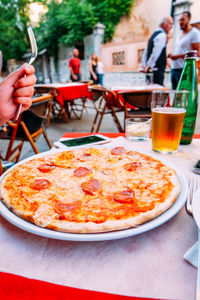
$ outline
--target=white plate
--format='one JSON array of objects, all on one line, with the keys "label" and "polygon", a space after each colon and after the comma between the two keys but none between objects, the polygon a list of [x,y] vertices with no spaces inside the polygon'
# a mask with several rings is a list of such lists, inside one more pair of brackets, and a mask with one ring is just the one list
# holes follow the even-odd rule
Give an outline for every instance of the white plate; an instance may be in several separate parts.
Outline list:
[{"label": "white plate", "polygon": [[[0,201],[0,214],[7,220],[14,225],[26,231],[43,237],[61,240],[80,241],[96,241],[111,240],[123,238],[140,234],[146,232],[155,228],[161,225],[169,220],[175,216],[180,210],[183,206],[186,200],[188,192],[188,187],[187,182],[184,176],[174,167],[170,166],[175,170],[179,179],[181,186],[181,191],[175,203],[166,211],[155,219],[139,226],[137,228],[133,228],[116,231],[103,233],[87,234],[78,234],[61,232],[55,231],[48,229],[39,227],[20,218],[13,213]],[[58,151],[50,151],[35,155],[26,159],[12,167],[7,171],[0,177],[0,182],[6,174],[17,165],[27,161],[36,157],[41,157],[49,154],[55,152],[61,152],[57,150]],[[154,157],[167,164],[167,163],[154,155],[148,154],[153,157]],[[98,146],[98,148],[103,148],[103,146]]]},{"label": "white plate", "polygon": [[199,189],[195,192],[192,202],[192,208],[193,216],[198,227],[200,230],[200,189]]}]

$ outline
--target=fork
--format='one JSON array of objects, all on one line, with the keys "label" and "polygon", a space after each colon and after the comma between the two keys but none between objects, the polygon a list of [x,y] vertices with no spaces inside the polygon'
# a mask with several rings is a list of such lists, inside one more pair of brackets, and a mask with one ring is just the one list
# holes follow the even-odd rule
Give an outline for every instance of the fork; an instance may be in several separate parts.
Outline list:
[{"label": "fork", "polygon": [[[30,25],[27,29],[30,42],[31,46],[31,56],[28,64],[30,65],[33,64],[33,63],[37,57],[37,51],[38,53],[37,46],[34,34],[32,29]],[[17,121],[21,112],[22,106],[22,104],[20,104],[17,110],[16,115],[15,121]]]},{"label": "fork", "polygon": [[193,176],[189,180],[188,186],[189,190],[187,200],[185,204],[185,207],[188,214],[192,216],[193,215],[192,210],[192,200],[196,191],[197,190],[199,186],[199,182],[198,178],[197,178]]},{"label": "fork", "polygon": [[[189,185],[188,183],[189,189],[189,191],[187,199],[185,206],[186,210],[188,214],[193,215],[192,208],[192,202],[194,195],[197,190],[199,186],[199,178],[192,176],[189,180]],[[196,300],[200,300],[200,229],[198,229],[198,256],[197,271],[197,275],[196,292]]]}]

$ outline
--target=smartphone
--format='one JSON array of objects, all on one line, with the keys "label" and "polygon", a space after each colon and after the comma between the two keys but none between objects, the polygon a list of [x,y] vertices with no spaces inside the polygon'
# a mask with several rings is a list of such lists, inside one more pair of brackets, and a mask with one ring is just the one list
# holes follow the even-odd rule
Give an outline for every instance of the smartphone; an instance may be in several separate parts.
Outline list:
[{"label": "smartphone", "polygon": [[194,166],[192,170],[193,172],[200,175],[200,160],[198,160],[196,164]]},{"label": "smartphone", "polygon": [[63,138],[53,144],[57,148],[61,148],[61,149],[65,148],[65,149],[69,147],[73,147],[82,146],[90,144],[98,145],[99,144],[103,144],[110,141],[110,140],[108,137],[98,134],[95,135],[85,136],[84,137],[76,138],[71,139]]}]

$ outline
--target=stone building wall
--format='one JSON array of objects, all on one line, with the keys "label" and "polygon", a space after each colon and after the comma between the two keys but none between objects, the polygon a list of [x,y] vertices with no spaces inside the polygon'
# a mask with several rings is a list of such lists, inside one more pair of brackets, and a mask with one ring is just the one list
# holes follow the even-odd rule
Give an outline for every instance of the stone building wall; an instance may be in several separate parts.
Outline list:
[{"label": "stone building wall", "polygon": [[[137,71],[139,68],[141,55],[146,47],[148,39],[157,28],[160,21],[163,17],[171,15],[171,0],[135,0],[129,17],[122,17],[120,23],[116,26],[116,30],[113,38],[111,42],[102,45],[101,50],[101,55],[104,66],[106,72],[126,72]],[[200,8],[200,0],[193,0],[191,7],[186,0],[175,0],[181,3],[180,9],[181,13],[185,7],[187,9],[189,8],[192,14],[192,23],[200,22],[200,18],[199,14]],[[169,36],[167,48],[167,52],[171,54],[173,47],[173,35],[178,34],[179,32],[178,17],[175,25]],[[117,62],[112,58],[116,56],[124,56],[122,61]],[[168,63],[168,68],[170,68],[170,59]]]}]

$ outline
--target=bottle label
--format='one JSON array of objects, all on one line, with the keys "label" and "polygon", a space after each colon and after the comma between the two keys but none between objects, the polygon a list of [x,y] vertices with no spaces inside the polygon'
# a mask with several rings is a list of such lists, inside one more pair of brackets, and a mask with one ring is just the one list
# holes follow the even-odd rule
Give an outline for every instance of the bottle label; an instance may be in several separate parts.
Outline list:
[{"label": "bottle label", "polygon": [[189,129],[193,129],[195,126],[195,121],[189,121],[186,119],[185,118],[183,128]]}]

